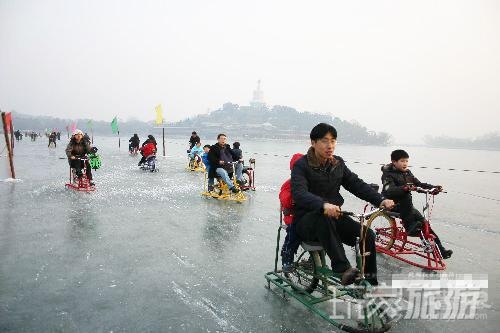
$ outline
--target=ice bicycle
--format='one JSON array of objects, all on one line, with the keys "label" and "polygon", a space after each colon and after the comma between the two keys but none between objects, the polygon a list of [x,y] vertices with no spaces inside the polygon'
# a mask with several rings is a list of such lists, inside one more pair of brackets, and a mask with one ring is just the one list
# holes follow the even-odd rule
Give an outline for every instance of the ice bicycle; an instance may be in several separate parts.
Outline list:
[{"label": "ice bicycle", "polygon": [[246,199],[246,195],[241,190],[240,186],[236,180],[236,176],[235,165],[240,162],[225,162],[232,165],[232,171],[229,175],[237,191],[236,193],[231,191],[228,186],[220,177],[216,177],[217,182],[214,184],[213,189],[209,189],[208,184],[208,174],[209,173],[205,172],[204,177],[204,183],[203,187],[202,196],[221,200],[234,201],[240,203],[244,202]]},{"label": "ice bicycle", "polygon": [[187,170],[191,171],[200,172],[205,172],[205,166],[202,161],[201,157],[199,155],[195,155],[193,158],[189,157],[188,156],[188,161]]},{"label": "ice bicycle", "polygon": [[147,156],[144,163],[141,164],[139,168],[142,170],[147,171],[154,172],[158,172],[159,170],[157,166],[157,164],[156,155],[154,154]]},{"label": "ice bicycle", "polygon": [[440,251],[435,241],[437,237],[432,230],[430,222],[434,201],[434,196],[443,191],[437,188],[425,189],[416,186],[415,192],[425,194],[425,204],[423,208],[423,213],[424,219],[421,229],[416,237],[409,236],[403,226],[400,214],[395,212],[381,211],[371,215],[367,222],[367,226],[374,230],[376,237],[376,246],[377,252],[385,254],[412,265],[418,267],[428,270],[446,270],[446,264]]},{"label": "ice bicycle", "polygon": [[129,155],[132,156],[137,156],[139,152],[139,147],[137,146],[129,146]]},{"label": "ice bicycle", "polygon": [[75,168],[70,167],[70,171],[69,182],[65,184],[65,187],[71,189],[78,191],[86,192],[90,192],[95,191],[95,186],[91,184],[89,179],[88,179],[86,171],[89,167],[95,170],[99,169],[101,166],[101,161],[100,156],[93,152],[88,154],[88,156],[76,157],[80,162],[82,164],[81,175],[77,175]]},{"label": "ice bicycle", "polygon": [[[354,248],[356,255],[356,265],[360,272],[360,276],[355,285],[345,286],[341,284],[341,274],[335,273],[326,265],[326,252],[319,243],[303,242],[294,259],[294,270],[290,273],[284,273],[278,266],[280,247],[280,233],[287,227],[283,222],[283,213],[280,214],[280,223],[277,236],[274,270],[265,274],[267,282],[266,288],[285,297],[290,296],[297,300],[310,310],[341,330],[354,333],[372,333],[385,332],[390,329],[394,318],[391,314],[386,302],[381,302],[380,298],[371,294],[373,288],[364,276],[365,256],[371,254],[367,252],[362,255],[360,249],[364,247],[364,241],[367,229],[365,223],[370,217],[382,211],[381,209],[376,209],[367,213],[357,214],[350,212],[341,212],[358,219],[363,227],[362,237],[357,239]],[[330,313],[326,308],[329,301],[334,304],[333,309],[335,314]],[[336,311],[339,311],[345,315],[339,315]]]}]

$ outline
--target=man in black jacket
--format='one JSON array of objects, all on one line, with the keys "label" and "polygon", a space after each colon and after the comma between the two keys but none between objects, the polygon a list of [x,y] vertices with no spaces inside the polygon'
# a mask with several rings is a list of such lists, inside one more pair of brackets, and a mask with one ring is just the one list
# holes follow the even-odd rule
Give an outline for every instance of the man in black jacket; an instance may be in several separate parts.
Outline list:
[{"label": "man in black jacket", "polygon": [[[223,181],[227,184],[229,189],[234,193],[238,193],[239,191],[234,185],[229,176],[229,174],[233,172],[233,167],[231,163],[239,161],[238,157],[226,142],[227,138],[225,134],[219,134],[217,137],[218,142],[212,146],[211,146],[208,154],[208,158],[210,162],[210,168],[208,178],[213,179],[217,175],[221,177]],[[237,163],[235,166],[236,178],[239,184],[243,184],[242,177],[242,163]]]},{"label": "man in black jacket", "polygon": [[198,136],[196,131],[193,131],[191,136],[189,140],[189,146],[190,144],[189,150],[190,150],[197,144],[195,143],[201,142],[200,137]]},{"label": "man in black jacket", "polygon": [[[345,202],[340,193],[341,186],[361,199],[369,202],[376,206],[391,209],[394,205],[393,201],[384,198],[356,175],[348,169],[341,157],[333,155],[336,143],[337,133],[334,127],[325,123],[320,123],[313,128],[310,134],[311,146],[306,155],[299,159],[294,165],[291,175],[291,187],[293,200],[295,204],[295,215],[293,223],[298,236],[304,241],[319,241],[332,261],[332,270],[337,273],[343,273],[341,282],[345,285],[353,283],[359,272],[356,268],[352,268],[345,254],[342,242],[354,247],[356,238],[360,236],[361,227],[360,223],[347,216],[341,214],[341,206]],[[366,257],[366,278],[373,285],[378,285],[377,276],[375,238],[372,230],[368,230],[366,240],[366,251],[371,253]]]}]

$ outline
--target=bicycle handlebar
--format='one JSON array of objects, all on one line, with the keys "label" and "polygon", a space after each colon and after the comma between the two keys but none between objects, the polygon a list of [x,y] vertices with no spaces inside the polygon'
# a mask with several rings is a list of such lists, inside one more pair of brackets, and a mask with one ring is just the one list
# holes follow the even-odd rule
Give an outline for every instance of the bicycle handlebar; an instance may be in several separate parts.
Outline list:
[{"label": "bicycle handlebar", "polygon": [[349,211],[341,211],[342,216],[343,215],[355,217],[359,219],[364,218],[362,219],[366,219],[368,218],[372,215],[378,212],[386,210],[382,208],[378,208],[363,214],[356,213]]},{"label": "bicycle handlebar", "polygon": [[447,192],[442,190],[442,188],[436,187],[431,188],[429,189],[425,189],[421,187],[415,187],[415,188],[413,191],[420,193],[427,193],[435,195],[439,193],[447,193]]}]

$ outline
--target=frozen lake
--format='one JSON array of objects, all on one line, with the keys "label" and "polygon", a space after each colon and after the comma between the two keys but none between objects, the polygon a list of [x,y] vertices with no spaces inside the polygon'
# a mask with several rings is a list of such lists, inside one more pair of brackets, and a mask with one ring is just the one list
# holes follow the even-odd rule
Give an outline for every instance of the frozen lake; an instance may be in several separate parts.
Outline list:
[{"label": "frozen lake", "polygon": [[[207,199],[201,196],[203,174],[186,171],[186,140],[168,139],[166,143],[167,158],[159,157],[159,173],[144,172],[137,168],[138,157],[130,157],[127,152],[126,138],[122,138],[122,148],[118,150],[116,138],[96,137],[95,142],[103,161],[102,169],[93,172],[97,190],[93,193],[78,193],[64,188],[68,175],[68,166],[61,141],[55,150],[48,150],[46,139],[15,143],[15,164],[18,182],[0,182],[0,332],[217,332],[310,332],[333,331],[333,327],[295,301],[285,301],[265,288],[264,273],[273,270],[276,232],[279,221],[278,190],[289,176],[289,154],[307,151],[308,142],[240,140],[245,159],[256,157],[256,191],[248,193],[248,200],[242,204]],[[497,253],[500,249],[500,173],[446,170],[448,169],[500,171],[500,152],[402,147],[409,151],[414,174],[422,181],[443,185],[449,193],[437,196],[433,214],[433,227],[455,255],[447,262],[447,273],[488,275],[488,309],[482,311],[487,318],[475,320],[408,320],[399,322],[390,332],[497,332],[500,324],[499,304],[500,300],[500,261]],[[388,162],[391,151],[397,147],[375,147],[347,145],[339,141],[336,153],[344,158],[350,168],[366,181],[380,184],[380,163]],[[408,273],[419,269],[378,254],[380,281],[390,280],[392,273]],[[361,211],[364,203],[346,193],[345,210]],[[156,134],[159,149],[161,154],[161,137]]]}]

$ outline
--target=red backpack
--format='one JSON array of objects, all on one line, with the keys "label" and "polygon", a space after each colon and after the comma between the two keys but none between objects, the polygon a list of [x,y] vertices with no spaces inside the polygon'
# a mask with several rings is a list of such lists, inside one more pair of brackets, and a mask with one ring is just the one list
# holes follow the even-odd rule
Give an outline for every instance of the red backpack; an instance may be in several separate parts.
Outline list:
[{"label": "red backpack", "polygon": [[[288,179],[282,184],[279,195],[279,199],[281,204],[281,209],[283,213],[284,217],[284,221],[286,225],[292,224],[293,218],[293,205],[294,207],[291,191],[291,179]],[[292,157],[290,161],[290,170],[292,170],[294,165],[298,159],[304,155],[300,153],[295,153]]]}]

